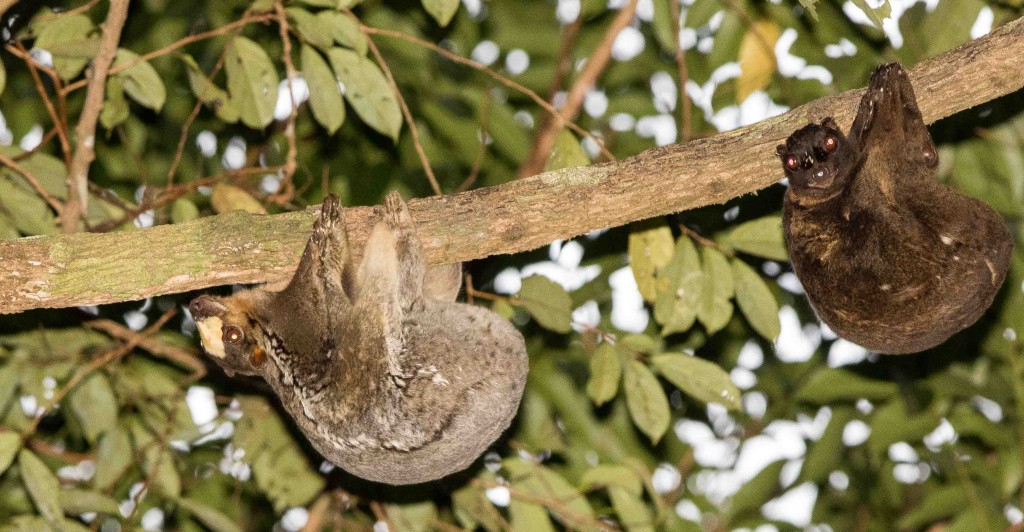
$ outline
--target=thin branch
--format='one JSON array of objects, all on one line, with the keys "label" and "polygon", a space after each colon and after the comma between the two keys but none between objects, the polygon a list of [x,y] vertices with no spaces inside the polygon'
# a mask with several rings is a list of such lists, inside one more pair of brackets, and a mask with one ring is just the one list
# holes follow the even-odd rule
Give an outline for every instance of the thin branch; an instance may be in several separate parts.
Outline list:
[{"label": "thin branch", "polygon": [[0,165],[8,167],[22,175],[42,198],[59,214],[62,212],[63,208],[62,204],[50,195],[41,184],[36,176],[30,171],[22,166],[17,162],[6,155],[0,154]]},{"label": "thin branch", "polygon": [[293,179],[297,166],[297,150],[295,134],[295,126],[298,108],[295,98],[293,80],[299,77],[291,59],[292,51],[287,15],[282,2],[279,0],[273,4],[277,18],[280,38],[282,42],[282,60],[285,66],[286,81],[290,105],[290,112],[285,124],[285,135],[288,147],[279,191],[268,198],[272,202],[279,204],[285,204],[293,199],[295,190]]},{"label": "thin branch", "polygon": [[432,189],[436,195],[443,195],[442,191],[434,173],[430,162],[425,152],[420,140],[417,127],[406,102],[399,89],[390,69],[368,31],[368,28],[360,23],[361,28],[365,35],[368,46],[381,68],[399,104],[405,120],[409,128],[415,150],[418,155]]},{"label": "thin branch", "polygon": [[[110,69],[109,75],[114,75],[127,70],[139,64],[170,53],[190,44],[210,38],[217,37],[249,24],[267,22],[275,18],[274,13],[254,14],[248,13],[240,19],[213,30],[187,36],[164,47],[142,55],[124,63],[118,65]],[[63,92],[67,94],[83,87],[88,82],[85,80],[79,80],[64,87]]]},{"label": "thin branch", "polygon": [[39,64],[31,56],[20,41],[15,41],[14,44],[9,44],[4,47],[9,52],[25,61],[28,68],[37,92],[40,96],[57,132],[62,151],[62,158],[66,164],[70,164],[71,148],[65,122],[54,106],[38,72],[42,69],[50,77],[58,91],[60,90],[60,78],[53,69]]},{"label": "thin branch", "polygon": [[103,101],[107,76],[116,53],[121,33],[127,17],[129,0],[111,0],[107,19],[102,25],[102,36],[97,54],[92,61],[84,105],[75,131],[76,137],[76,148],[68,172],[68,197],[61,219],[62,230],[66,233],[78,232],[80,219],[88,212],[88,174],[90,166],[95,157],[95,131]]},{"label": "thin branch", "polygon": [[[552,115],[557,115],[559,111],[533,91],[477,62],[455,54],[431,42],[396,31],[368,26],[362,26],[363,32],[398,38],[429,49],[451,61],[474,69],[487,75],[499,83],[530,98],[534,103]],[[602,140],[571,121],[564,125],[581,136],[592,139],[600,148],[603,156],[608,160],[615,160],[615,156],[608,151]]]},{"label": "thin branch", "polygon": [[177,308],[172,308],[165,313],[142,331],[135,334],[122,344],[114,347],[94,358],[87,364],[79,368],[65,384],[55,392],[53,396],[27,426],[22,432],[23,442],[34,433],[43,417],[52,410],[54,406],[58,404],[80,383],[93,372],[113,362],[122,358],[132,351],[145,337],[153,335],[161,329],[177,312]]},{"label": "thin branch", "polygon": [[638,0],[632,0],[616,15],[603,38],[591,55],[567,95],[565,103],[553,120],[547,121],[546,126],[538,131],[529,158],[520,168],[518,174],[520,178],[534,175],[542,171],[555,143],[555,139],[566,123],[575,119],[579,112],[588,91],[593,88],[610,61],[613,44],[620,33],[633,20]]},{"label": "thin branch", "polygon": [[[863,88],[815,100],[787,113],[747,127],[677,145],[653,149],[622,161],[555,171],[493,187],[408,202],[429,263],[436,264],[465,261],[537,248],[557,239],[570,238],[590,231],[726,201],[776,183],[783,176],[774,150],[793,130],[831,115],[844,127],[852,122]],[[287,279],[295,269],[318,211],[311,207],[305,211],[261,216],[233,212],[185,223],[126,232],[48,236],[0,242],[0,314],[34,308],[102,304],[233,283],[277,282]],[[924,119],[928,123],[1024,88],[1018,62],[1024,55],[1024,18],[994,29],[989,35],[911,67],[910,74]],[[354,249],[360,250],[377,218],[375,207],[346,208],[346,224]]]},{"label": "thin branch", "polygon": [[681,15],[679,2],[671,1],[670,5],[675,51],[674,58],[677,66],[679,109],[680,114],[678,128],[681,133],[681,142],[689,142],[692,137],[692,104],[685,90],[689,75],[685,57],[685,52],[679,42],[679,34],[681,30]]}]

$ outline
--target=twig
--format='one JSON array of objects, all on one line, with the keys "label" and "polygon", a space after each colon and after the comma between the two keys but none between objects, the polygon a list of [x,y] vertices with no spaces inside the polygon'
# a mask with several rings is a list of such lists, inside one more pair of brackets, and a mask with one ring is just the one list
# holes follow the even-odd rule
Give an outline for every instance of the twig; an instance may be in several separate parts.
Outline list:
[{"label": "twig", "polygon": [[409,128],[414,147],[419,157],[430,185],[436,195],[442,195],[443,193],[433,171],[432,166],[425,152],[420,140],[417,127],[406,102],[399,89],[391,71],[373,40],[367,27],[360,23],[360,27],[366,36],[368,46],[381,68],[400,106],[404,118]]},{"label": "twig", "polygon": [[[179,166],[188,137],[188,132],[198,116],[203,106],[202,100],[197,100],[192,111],[182,127],[181,135],[176,150],[175,155],[168,170],[167,185],[171,186],[178,167]],[[212,69],[207,76],[212,79],[222,69],[227,53],[227,48],[225,47],[219,56],[217,61]],[[240,25],[236,27],[236,35],[244,26]]]},{"label": "twig", "polygon": [[686,86],[688,79],[688,69],[685,57],[685,52],[680,45],[678,36],[681,30],[681,15],[679,2],[669,2],[671,12],[675,51],[674,57],[677,67],[678,78],[679,118],[678,128],[681,133],[681,142],[689,142],[692,137],[692,103],[686,92]]},{"label": "twig", "polygon": [[17,162],[6,155],[0,154],[0,163],[4,166],[8,167],[22,175],[43,199],[59,214],[63,211],[63,207],[60,202],[51,196],[40,183],[37,177],[30,171],[22,166]]},{"label": "twig", "polygon": [[[109,75],[114,75],[125,71],[139,64],[170,53],[189,44],[225,34],[240,27],[250,24],[267,22],[274,19],[276,15],[272,13],[256,14],[247,13],[243,18],[215,29],[185,37],[157,50],[141,55],[131,60],[113,67],[109,71]],[[81,88],[86,84],[86,80],[79,80],[64,87],[63,92],[67,94]]]},{"label": "twig", "polygon": [[20,41],[15,41],[13,45],[8,43],[5,47],[8,51],[26,62],[37,92],[40,96],[57,132],[62,151],[62,157],[66,164],[70,164],[71,149],[65,122],[58,113],[51,100],[37,71],[42,70],[50,76],[59,92],[60,81],[53,69],[38,64],[31,56]]},{"label": "twig", "polygon": [[206,366],[197,358],[199,353],[195,348],[178,347],[146,336],[139,337],[136,332],[121,324],[111,320],[103,319],[95,319],[84,323],[88,327],[103,332],[113,338],[128,342],[138,337],[137,346],[157,356],[163,357],[189,369],[192,373],[189,377],[189,381],[197,380],[206,374]]},{"label": "twig", "polygon": [[[472,68],[489,76],[499,83],[528,97],[547,112],[552,115],[557,115],[559,111],[533,91],[477,62],[455,54],[431,42],[396,31],[363,25],[362,28],[364,32],[398,38],[421,46],[430,49],[436,53],[456,63]],[[592,139],[599,147],[603,156],[610,161],[614,161],[615,157],[605,146],[603,141],[571,121],[564,124],[580,136]]]},{"label": "twig", "polygon": [[279,191],[271,195],[268,200],[277,204],[285,204],[293,199],[295,190],[293,178],[297,165],[297,150],[295,134],[295,124],[298,110],[294,92],[293,79],[298,78],[298,73],[295,69],[291,57],[292,49],[287,18],[282,2],[278,0],[273,4],[277,18],[280,38],[282,42],[282,60],[285,66],[286,81],[289,95],[290,109],[289,115],[286,121],[284,134],[288,145],[282,178],[279,187]]},{"label": "twig", "polygon": [[78,7],[65,11],[47,13],[41,16],[40,19],[45,21],[78,14],[84,13],[99,3],[100,0],[89,0],[88,2]]},{"label": "twig", "polygon": [[104,90],[110,66],[115,56],[121,33],[127,17],[129,0],[111,0],[107,18],[102,27],[102,36],[97,54],[92,61],[91,74],[88,78],[85,101],[76,130],[76,147],[68,172],[68,199],[61,217],[62,230],[66,233],[78,232],[80,220],[88,210],[88,188],[87,184],[89,168],[95,157],[95,131],[104,97]]},{"label": "twig", "polygon": [[[852,122],[863,88],[824,97],[762,122],[687,143],[653,149],[620,162],[565,169],[459,194],[408,202],[429,264],[460,262],[528,250],[594,230],[714,204],[775,184],[781,175],[774,147],[805,124],[831,115],[844,128]],[[234,283],[276,282],[291,277],[318,212],[313,208],[301,212],[258,216],[234,212],[185,223],[107,234],[59,235],[0,242],[0,313],[18,312],[32,308],[103,304]],[[926,124],[1024,88],[1017,64],[1024,53],[1024,19],[1018,19],[962,46],[913,66],[909,71]],[[379,217],[372,206],[345,209],[346,223],[352,246],[360,250]]]},{"label": "twig", "polygon": [[530,156],[517,173],[520,178],[534,175],[542,171],[554,145],[557,134],[564,126],[565,122],[574,120],[578,114],[587,92],[592,88],[609,63],[613,44],[620,32],[632,21],[639,0],[630,0],[629,4],[622,8],[613,20],[602,40],[591,55],[567,95],[565,103],[553,120],[547,122],[546,127],[538,131]]},{"label": "twig", "polygon": [[49,399],[45,407],[33,419],[22,432],[23,441],[33,434],[42,418],[83,380],[94,371],[127,355],[146,337],[158,332],[168,320],[177,313],[177,308],[172,308],[138,334],[137,333],[124,343],[108,350],[77,370],[64,386],[54,392],[53,397]]},{"label": "twig", "polygon": [[695,241],[703,246],[712,248],[717,250],[722,251],[719,245],[715,242],[701,235],[681,222],[678,226],[681,232],[685,234]]}]

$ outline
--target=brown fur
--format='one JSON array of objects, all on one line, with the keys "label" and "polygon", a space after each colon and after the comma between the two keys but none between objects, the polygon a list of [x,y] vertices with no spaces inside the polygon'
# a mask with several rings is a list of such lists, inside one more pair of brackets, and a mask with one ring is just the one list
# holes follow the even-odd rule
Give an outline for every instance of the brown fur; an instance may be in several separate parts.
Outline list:
[{"label": "brown fur", "polygon": [[[831,117],[796,131],[778,149],[790,186],[784,201],[784,230],[792,265],[819,317],[842,337],[881,353],[910,353],[932,348],[976,321],[990,305],[1009,268],[1012,240],[1003,220],[984,203],[951,190],[936,179],[937,153],[918,109],[909,79],[899,63],[880,66],[872,77],[848,136],[841,134]],[[838,139],[839,148],[830,153],[820,148],[826,135]],[[790,157],[802,163],[798,168],[786,168]]]}]

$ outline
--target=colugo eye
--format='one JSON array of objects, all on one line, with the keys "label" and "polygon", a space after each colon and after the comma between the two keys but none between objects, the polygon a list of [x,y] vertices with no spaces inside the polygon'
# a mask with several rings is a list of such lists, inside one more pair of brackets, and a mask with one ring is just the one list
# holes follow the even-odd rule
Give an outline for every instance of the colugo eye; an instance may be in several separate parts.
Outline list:
[{"label": "colugo eye", "polygon": [[838,143],[837,138],[831,135],[827,135],[824,139],[822,143],[823,148],[828,152],[833,152],[838,148]]},{"label": "colugo eye", "polygon": [[786,158],[785,163],[787,168],[791,170],[795,170],[799,168],[800,164],[798,160],[795,156],[790,155]]},{"label": "colugo eye", "polygon": [[244,333],[239,327],[235,326],[227,326],[224,330],[223,337],[225,342],[232,345],[235,345],[241,342],[244,337]]}]

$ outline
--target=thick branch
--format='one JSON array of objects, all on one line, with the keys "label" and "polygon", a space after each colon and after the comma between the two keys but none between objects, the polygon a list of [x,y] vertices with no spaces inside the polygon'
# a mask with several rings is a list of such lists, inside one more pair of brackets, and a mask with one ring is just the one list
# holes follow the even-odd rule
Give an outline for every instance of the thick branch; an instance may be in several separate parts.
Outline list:
[{"label": "thick branch", "polygon": [[[567,238],[593,230],[716,203],[769,186],[782,176],[773,148],[792,131],[810,121],[831,115],[842,125],[851,123],[862,89],[810,102],[784,115],[748,127],[684,144],[651,150],[619,162],[545,173],[499,186],[409,202],[431,264],[462,261],[532,249],[559,238]],[[261,217],[235,212],[187,223],[119,233],[61,235],[0,242],[0,312],[10,313],[33,308],[110,303],[231,283],[249,283],[284,280],[293,271],[312,226],[316,210]],[[934,121],[1024,87],[1018,64],[1024,53],[1024,18],[997,29],[990,35],[915,66],[910,73],[926,122]],[[377,217],[375,207],[346,209],[347,222],[354,244],[361,245]]]}]

